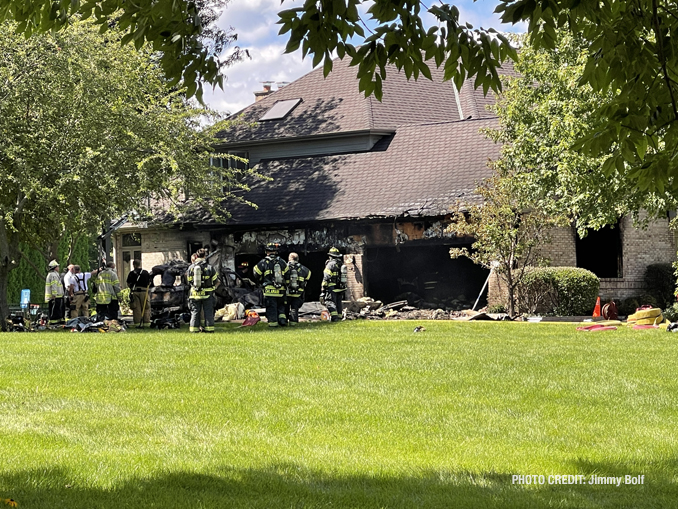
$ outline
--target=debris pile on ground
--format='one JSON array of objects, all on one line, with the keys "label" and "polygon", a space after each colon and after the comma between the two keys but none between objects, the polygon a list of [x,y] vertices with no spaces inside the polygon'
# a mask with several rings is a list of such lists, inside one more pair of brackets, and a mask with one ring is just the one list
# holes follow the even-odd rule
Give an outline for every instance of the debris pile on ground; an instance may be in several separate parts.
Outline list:
[{"label": "debris pile on ground", "polygon": [[348,303],[344,310],[344,319],[349,320],[362,319],[379,320],[383,319],[390,320],[442,320],[465,319],[471,320],[476,319],[494,320],[496,318],[491,317],[485,313],[467,310],[454,310],[438,308],[432,309],[424,308],[420,308],[410,305],[407,299],[396,301],[385,305],[381,302],[368,297],[365,297]]}]

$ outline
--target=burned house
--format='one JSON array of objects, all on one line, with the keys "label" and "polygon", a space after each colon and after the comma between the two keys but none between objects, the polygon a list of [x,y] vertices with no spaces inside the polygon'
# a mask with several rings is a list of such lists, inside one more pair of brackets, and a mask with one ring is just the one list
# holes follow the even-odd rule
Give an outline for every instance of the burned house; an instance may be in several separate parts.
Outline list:
[{"label": "burned house", "polygon": [[[383,103],[359,93],[354,70],[345,62],[335,61],[335,70],[324,80],[321,68],[262,98],[236,115],[241,121],[229,131],[222,133],[218,151],[249,159],[249,165],[273,180],[254,182],[246,196],[257,208],[235,203],[226,205],[233,218],[221,225],[204,218],[164,227],[160,225],[128,225],[116,234],[116,257],[123,272],[130,260],[140,255],[145,266],[159,264],[174,256],[188,257],[198,247],[212,243],[220,248],[222,264],[234,269],[246,260],[251,266],[263,256],[262,247],[268,241],[280,242],[282,255],[295,250],[312,272],[307,297],[317,300],[327,250],[334,245],[343,251],[349,268],[351,299],[367,295],[387,302],[405,295],[433,306],[451,306],[473,303],[488,273],[465,259],[450,260],[449,246],[470,245],[471,239],[453,237],[445,233],[445,219],[456,201],[470,199],[477,182],[489,176],[488,160],[499,156],[499,147],[483,135],[479,130],[496,126],[496,121],[484,107],[490,99],[468,84],[458,93],[452,83],[442,81],[442,72],[434,72],[434,80],[407,81],[404,75],[394,71],[385,83]],[[242,164],[226,157],[217,164]]]},{"label": "burned house", "polygon": [[[220,224],[207,217],[185,218],[181,223],[125,226],[115,236],[116,261],[125,273],[131,259],[140,257],[146,268],[174,258],[186,259],[203,244],[219,250],[221,268],[235,269],[246,261],[251,268],[263,255],[262,245],[278,241],[283,256],[294,250],[312,271],[307,298],[317,301],[327,250],[334,245],[344,252],[349,271],[349,298],[368,296],[387,302],[406,299],[425,307],[462,308],[473,304],[489,272],[464,258],[451,260],[448,253],[451,246],[470,246],[472,239],[451,237],[444,229],[451,210],[458,201],[473,201],[476,184],[492,174],[487,161],[498,158],[501,148],[482,133],[482,129],[498,127],[497,119],[484,107],[493,100],[466,82],[460,92],[435,69],[432,80],[408,81],[402,73],[390,72],[384,84],[383,102],[359,94],[354,69],[338,59],[326,80],[319,68],[275,92],[260,94],[259,100],[234,116],[240,121],[220,135],[219,152],[247,159],[251,167],[272,180],[252,182],[246,196],[257,208],[237,203],[226,204],[233,218]],[[554,265],[595,264],[598,255],[576,239],[573,229],[562,230],[551,248]],[[638,263],[628,261],[623,264],[604,263],[604,289],[619,291],[637,287]],[[663,223],[661,257],[641,260],[644,265],[675,256],[675,245]],[[626,252],[621,238],[618,244],[605,243],[605,249],[614,247],[617,259]],[[623,230],[623,239],[637,239],[632,226]],[[225,157],[214,164],[237,165],[244,163]]]}]

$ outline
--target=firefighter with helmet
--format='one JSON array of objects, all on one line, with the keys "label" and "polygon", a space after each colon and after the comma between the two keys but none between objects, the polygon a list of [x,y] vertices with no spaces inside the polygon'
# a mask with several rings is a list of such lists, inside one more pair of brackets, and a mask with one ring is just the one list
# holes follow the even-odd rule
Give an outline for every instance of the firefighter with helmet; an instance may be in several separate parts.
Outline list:
[{"label": "firefighter with helmet", "polygon": [[253,269],[253,275],[258,284],[263,285],[264,301],[266,309],[266,316],[269,327],[285,326],[287,323],[287,318],[285,312],[286,290],[289,283],[289,276],[288,265],[278,255],[278,245],[274,243],[268,243],[265,248],[266,257],[259,262]]},{"label": "firefighter with helmet", "polygon": [[347,286],[347,267],[343,263],[343,256],[336,247],[332,247],[328,252],[329,258],[326,263],[323,273],[323,279],[321,287],[321,301],[329,310],[332,322],[341,321],[343,312],[342,305],[342,299]]},{"label": "firefighter with helmet", "polygon": [[56,260],[52,260],[48,266],[49,270],[46,277],[45,288],[45,302],[49,304],[48,311],[48,324],[52,326],[60,325],[65,323],[65,314],[64,287],[61,281],[59,270],[59,264]]},{"label": "firefighter with helmet", "polygon": [[[189,332],[196,333],[201,331],[207,333],[213,333],[215,329],[214,323],[215,313],[215,298],[213,294],[215,288],[218,275],[215,269],[206,261],[207,249],[201,248],[196,253],[196,259],[189,267],[187,271],[187,278],[190,289],[189,294],[189,306],[191,313]],[[201,311],[204,315],[204,326],[201,328]]]},{"label": "firefighter with helmet", "polygon": [[302,305],[304,301],[305,288],[311,274],[310,270],[299,262],[299,255],[292,251],[288,256],[289,282],[287,289],[287,314],[290,325],[296,325],[299,321],[299,309]]}]

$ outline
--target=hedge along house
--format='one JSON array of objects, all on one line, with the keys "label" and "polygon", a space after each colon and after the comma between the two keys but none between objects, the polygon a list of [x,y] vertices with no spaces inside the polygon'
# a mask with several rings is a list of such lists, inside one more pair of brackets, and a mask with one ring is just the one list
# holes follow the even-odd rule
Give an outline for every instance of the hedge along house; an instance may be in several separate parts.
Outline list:
[{"label": "hedge along house", "polygon": [[[321,68],[274,92],[260,92],[260,100],[235,115],[241,122],[222,134],[217,151],[247,158],[250,166],[273,180],[253,182],[245,197],[257,205],[258,209],[235,203],[226,205],[233,218],[219,225],[208,218],[188,218],[172,227],[128,225],[116,233],[116,255],[120,267],[125,267],[137,249],[146,268],[176,256],[187,257],[198,245],[211,243],[220,247],[222,264],[233,269],[245,260],[252,265],[263,256],[262,246],[271,241],[281,243],[281,254],[297,251],[303,263],[313,270],[307,298],[317,299],[328,249],[334,245],[344,252],[349,271],[349,298],[368,296],[389,302],[407,295],[437,307],[463,307],[473,303],[485,280],[488,272],[465,259],[453,260],[448,255],[450,246],[470,245],[471,239],[448,236],[443,229],[452,206],[459,200],[471,200],[477,183],[491,174],[487,162],[499,155],[499,147],[479,132],[481,128],[496,127],[496,121],[483,106],[492,100],[466,83],[459,93],[451,82],[442,81],[442,71],[433,71],[433,80],[409,81],[394,69],[384,84],[383,103],[359,93],[354,69],[337,59],[334,71],[324,80]],[[215,164],[242,164],[225,157]]]},{"label": "hedge along house", "polygon": [[[181,223],[127,226],[117,233],[115,241],[116,261],[126,275],[128,261],[140,255],[145,268],[176,258],[187,258],[202,245],[219,246],[221,266],[233,269],[243,261],[254,264],[263,256],[263,244],[279,241],[282,255],[295,250],[312,272],[307,298],[317,300],[327,250],[333,245],[344,251],[349,270],[349,298],[370,297],[388,302],[408,296],[436,307],[466,307],[474,302],[489,272],[464,259],[451,260],[448,253],[451,246],[470,246],[472,239],[451,237],[444,232],[451,208],[458,201],[474,201],[476,184],[491,175],[487,162],[498,157],[501,149],[479,131],[483,128],[496,128],[499,122],[484,107],[493,101],[467,81],[458,93],[451,82],[442,82],[442,71],[432,71],[433,80],[409,81],[394,69],[384,83],[383,103],[359,93],[354,69],[335,59],[334,71],[324,80],[321,68],[274,92],[267,83],[256,102],[234,116],[241,121],[220,136],[219,152],[249,159],[249,165],[273,180],[253,182],[245,197],[259,206],[255,209],[238,203],[225,204],[233,217],[225,223],[216,223],[209,217],[185,217]],[[650,232],[633,229],[628,219],[621,220],[619,227],[596,232],[581,241],[570,227],[554,231],[554,243],[543,249],[554,265],[582,266],[601,276],[601,295],[616,298],[639,294],[646,265],[675,259],[675,243],[665,221],[652,222]],[[503,293],[496,280],[490,287],[490,302]],[[225,157],[214,164],[238,165],[243,163]]]}]

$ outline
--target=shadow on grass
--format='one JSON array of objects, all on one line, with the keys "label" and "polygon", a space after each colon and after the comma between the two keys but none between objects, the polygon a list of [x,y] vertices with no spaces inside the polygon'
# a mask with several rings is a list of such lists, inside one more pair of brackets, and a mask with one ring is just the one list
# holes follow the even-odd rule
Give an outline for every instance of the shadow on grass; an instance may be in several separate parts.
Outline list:
[{"label": "shadow on grass", "polygon": [[[425,471],[408,476],[375,475],[335,476],[302,468],[292,464],[283,464],[265,469],[225,469],[214,475],[183,472],[162,474],[155,477],[134,479],[114,485],[110,490],[79,487],[65,470],[28,470],[0,477],[0,500],[10,496],[23,508],[111,509],[116,508],[346,508],[531,508],[570,507],[574,508],[623,507],[635,508],[654,507],[675,507],[678,491],[668,473],[662,477],[645,471],[645,484],[632,486],[548,485],[527,488],[514,485],[509,474]],[[582,466],[601,475],[624,475],[632,473],[619,466],[587,464]],[[661,472],[671,472],[663,464]]]}]

